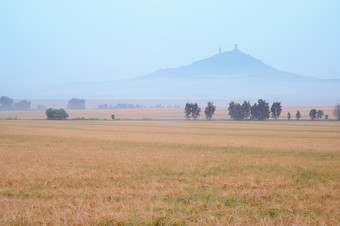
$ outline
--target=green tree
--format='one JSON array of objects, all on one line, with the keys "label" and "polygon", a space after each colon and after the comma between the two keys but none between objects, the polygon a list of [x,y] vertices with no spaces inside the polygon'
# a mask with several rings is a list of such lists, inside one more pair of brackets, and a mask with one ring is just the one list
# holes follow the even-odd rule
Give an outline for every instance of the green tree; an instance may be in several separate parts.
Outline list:
[{"label": "green tree", "polygon": [[317,116],[316,116],[318,120],[322,119],[322,118],[324,114],[323,110],[318,110],[317,112]]},{"label": "green tree", "polygon": [[206,107],[204,112],[207,120],[211,120],[213,116],[216,109],[216,108],[217,107],[212,104],[214,103],[209,101],[207,104],[207,107]]},{"label": "green tree", "polygon": [[195,104],[192,103],[186,103],[185,110],[184,112],[187,119],[188,121],[191,117],[192,118],[195,120],[200,116],[200,113],[201,109],[196,102]]},{"label": "green tree", "polygon": [[296,119],[299,120],[301,116],[300,111],[297,111],[296,115]]},{"label": "green tree", "polygon": [[280,102],[274,102],[271,107],[271,113],[272,119],[273,117],[276,121],[277,119],[280,115],[282,111],[282,107]]},{"label": "green tree", "polygon": [[311,109],[309,113],[309,115],[311,119],[311,120],[315,120],[317,116],[317,110],[315,109]]},{"label": "green tree", "polygon": [[251,118],[255,120],[265,120],[269,118],[270,117],[269,104],[263,100],[259,98],[258,103],[254,103],[254,104],[251,108]]},{"label": "green tree", "polygon": [[288,112],[287,117],[289,121],[291,117],[291,116],[290,112]]},{"label": "green tree", "polygon": [[65,110],[63,109],[54,109],[50,108],[45,111],[48,121],[49,120],[64,120],[69,117],[69,116]]},{"label": "green tree", "polygon": [[328,120],[329,116],[327,113],[325,116],[325,120]]},{"label": "green tree", "polygon": [[115,115],[113,113],[111,116],[112,120],[116,119],[115,118]]},{"label": "green tree", "polygon": [[67,109],[72,110],[80,110],[85,109],[85,102],[87,102],[83,99],[76,98],[72,98],[72,99],[68,101],[68,105]]}]

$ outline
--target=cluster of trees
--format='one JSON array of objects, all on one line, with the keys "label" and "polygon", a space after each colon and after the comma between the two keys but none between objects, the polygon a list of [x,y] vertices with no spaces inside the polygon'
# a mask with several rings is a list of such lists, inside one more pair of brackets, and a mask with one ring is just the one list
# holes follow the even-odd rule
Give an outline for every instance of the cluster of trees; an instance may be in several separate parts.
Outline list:
[{"label": "cluster of trees", "polygon": [[23,100],[16,102],[11,98],[6,96],[1,96],[0,99],[0,111],[16,111],[16,110],[20,111],[31,110],[31,102],[27,101],[28,100]]},{"label": "cluster of trees", "polygon": [[[197,103],[186,103],[184,112],[185,114],[186,119],[189,120],[192,118],[195,120],[200,116],[201,109],[198,105]],[[209,101],[205,109],[204,113],[207,120],[211,120],[215,112],[216,108],[217,107],[213,104],[214,103]]]},{"label": "cluster of trees", "polygon": [[276,102],[272,104],[271,108],[269,110],[269,104],[265,100],[259,99],[257,103],[255,103],[251,106],[250,102],[244,101],[242,105],[238,103],[233,102],[233,101],[229,103],[229,108],[228,106],[229,113],[228,113],[230,117],[234,120],[242,120],[249,119],[249,118],[253,120],[265,120],[269,118],[271,113],[272,118],[277,119],[280,115],[282,111],[282,107],[280,102]]},{"label": "cluster of trees", "polygon": [[[276,120],[280,117],[282,110],[282,106],[280,102],[274,102],[269,109],[269,103],[262,99],[260,99],[256,102],[252,106],[249,101],[245,101],[241,104],[233,101],[229,103],[228,111],[229,111],[228,115],[234,120],[245,120],[249,119],[254,120],[267,120],[271,117]],[[197,103],[186,103],[184,112],[187,120],[193,119],[196,120],[200,115],[201,108],[199,107]],[[325,118],[323,119],[328,120],[328,114],[324,115],[323,110],[312,109],[309,114],[311,120],[319,119]],[[206,108],[204,112],[207,120],[211,120],[213,116],[216,109],[212,102],[209,101]],[[337,120],[340,120],[340,104],[337,104],[334,110],[334,114]],[[301,114],[299,110],[298,110],[295,115],[297,121],[301,118]],[[287,115],[287,119],[290,120],[292,115],[288,111]]]},{"label": "cluster of trees", "polygon": [[200,113],[201,109],[196,102],[195,104],[192,103],[186,103],[184,113],[185,113],[185,118],[186,116],[187,120],[190,120],[192,117],[195,121],[200,115]]},{"label": "cluster of trees", "polygon": [[[321,110],[311,109],[309,113],[309,115],[312,121],[313,120],[317,119],[319,120],[323,118],[324,114],[323,110]],[[327,120],[328,119],[328,115],[325,115],[325,119]]]},{"label": "cluster of trees", "polygon": [[110,104],[111,105],[106,104],[102,104],[98,105],[98,108],[101,109],[130,109],[139,108],[143,108],[143,106],[138,104],[134,105],[135,104],[119,103],[117,105],[113,106]]},{"label": "cluster of trees", "polygon": [[67,112],[63,109],[54,109],[50,108],[45,111],[47,118],[47,120],[64,120],[68,118],[69,116]]},{"label": "cluster of trees", "polygon": [[67,109],[72,110],[81,110],[85,109],[86,100],[77,98],[73,98],[68,101]]}]

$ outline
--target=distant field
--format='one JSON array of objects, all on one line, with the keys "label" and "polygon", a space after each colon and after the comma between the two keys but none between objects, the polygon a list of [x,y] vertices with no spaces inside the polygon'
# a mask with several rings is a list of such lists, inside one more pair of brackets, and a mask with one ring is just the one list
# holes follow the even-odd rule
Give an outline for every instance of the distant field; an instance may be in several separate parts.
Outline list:
[{"label": "distant field", "polygon": [[[239,224],[291,224],[340,225],[340,123],[335,121],[267,121],[263,122],[207,121],[73,121],[22,120],[0,120],[0,224],[129,224]],[[108,114],[114,113],[120,118],[181,119],[182,109],[172,109],[163,116],[164,110],[144,110],[138,110],[70,112],[71,117],[88,117],[109,118]],[[42,112],[31,112],[17,115],[18,118],[45,118]],[[220,110],[215,118],[223,118],[226,113]]]},{"label": "distant field", "polygon": [[[184,120],[184,108],[168,108],[154,109],[150,108],[148,109],[124,109],[96,110],[67,110],[70,116],[69,119],[76,118],[80,118],[84,117],[87,118],[106,119],[111,120],[111,115],[114,114],[117,119],[128,120],[140,120],[144,119],[161,120]],[[330,119],[334,119],[333,112],[334,106],[313,106],[309,107],[293,106],[283,107],[283,110],[279,119],[282,120],[287,120],[287,113],[290,112],[291,114],[291,119],[295,121],[295,115],[297,110],[300,110],[302,120],[310,120],[309,111],[313,108],[324,111],[324,114],[328,114]],[[44,111],[16,112],[0,112],[0,119],[47,119]],[[214,117],[215,120],[225,120],[229,119],[227,107],[217,107]],[[201,115],[199,120],[204,120],[204,110],[205,106],[201,106]]]}]

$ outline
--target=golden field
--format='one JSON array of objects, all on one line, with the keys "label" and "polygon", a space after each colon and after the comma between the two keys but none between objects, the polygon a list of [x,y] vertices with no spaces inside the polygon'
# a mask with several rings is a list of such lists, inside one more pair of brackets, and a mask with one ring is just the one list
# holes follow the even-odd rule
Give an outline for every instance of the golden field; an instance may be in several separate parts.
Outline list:
[{"label": "golden field", "polygon": [[[336,121],[266,121],[262,122],[248,121],[241,122],[229,121],[183,121],[183,109],[136,109],[132,111],[125,110],[89,111],[69,111],[70,117],[109,118],[111,113],[122,119],[141,119],[145,118],[160,119],[149,121],[137,120],[75,121],[71,120],[63,121],[31,120],[45,118],[43,112],[16,112],[17,120],[0,120],[0,224],[98,224],[102,225],[119,224],[180,224],[222,225],[227,224],[291,224],[340,225],[340,123]],[[13,112],[0,113],[0,118],[14,117]],[[216,114],[217,119],[225,118],[226,112],[221,111]],[[291,110],[293,119],[297,108]]]}]

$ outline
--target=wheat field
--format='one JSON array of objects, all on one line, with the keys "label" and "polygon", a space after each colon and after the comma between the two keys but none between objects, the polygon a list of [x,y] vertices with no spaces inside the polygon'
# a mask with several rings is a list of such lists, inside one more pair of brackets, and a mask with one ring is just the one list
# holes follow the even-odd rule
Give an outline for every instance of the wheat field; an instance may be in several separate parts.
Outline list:
[{"label": "wheat field", "polygon": [[[56,224],[143,225],[166,224],[175,225],[276,224],[285,225],[289,224],[340,225],[340,123],[335,121],[268,121],[262,122],[154,120],[81,121],[13,120],[0,120],[0,224]],[[162,118],[181,118],[183,113],[171,109],[169,115],[164,111],[153,113]],[[23,118],[37,119],[43,116],[32,115],[21,113]],[[88,113],[76,112],[78,117],[90,117]],[[146,109],[139,118],[150,117]]]}]

